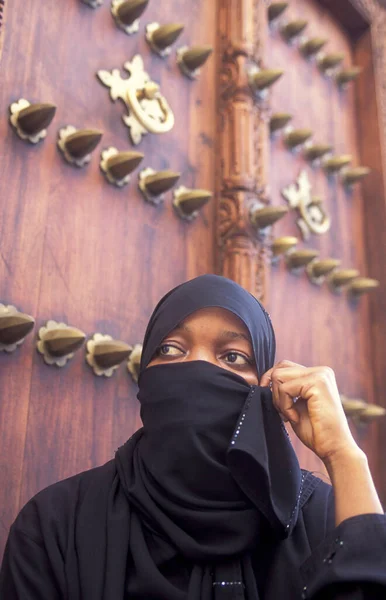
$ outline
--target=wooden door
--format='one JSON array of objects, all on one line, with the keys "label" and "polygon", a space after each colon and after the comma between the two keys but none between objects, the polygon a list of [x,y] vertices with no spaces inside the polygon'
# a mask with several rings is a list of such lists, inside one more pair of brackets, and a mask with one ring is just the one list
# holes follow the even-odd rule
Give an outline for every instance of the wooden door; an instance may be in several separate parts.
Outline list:
[{"label": "wooden door", "polygon": [[[140,31],[130,37],[115,26],[108,1],[95,10],[78,0],[61,3],[40,3],[33,0],[15,0],[5,6],[4,43],[0,75],[0,203],[0,301],[36,318],[36,329],[14,353],[0,352],[0,510],[1,514],[0,555],[10,525],[22,505],[39,490],[56,481],[111,459],[114,451],[139,425],[136,387],[124,365],[110,378],[96,377],[86,363],[84,348],[63,368],[46,365],[36,349],[36,333],[50,318],[80,328],[89,336],[98,331],[131,344],[141,342],[148,318],[159,296],[182,281],[213,270],[214,243],[212,231],[213,204],[206,206],[194,223],[182,222],[172,209],[172,192],[167,193],[164,204],[157,207],[145,202],[138,189],[138,170],[149,166],[158,171],[168,169],[181,172],[180,185],[214,191],[213,141],[215,130],[214,60],[209,60],[196,82],[183,77],[177,66],[175,48],[182,45],[216,44],[215,2],[170,0],[150,3],[140,22]],[[146,69],[159,84],[176,117],[172,132],[158,136],[148,134],[137,148],[132,145],[122,119],[125,109],[121,102],[111,103],[108,90],[95,77],[98,70],[122,69],[124,63],[140,53]],[[23,97],[32,102],[52,102],[58,108],[45,140],[35,145],[19,140],[8,121],[9,105]],[[64,161],[57,147],[58,129],[69,124],[79,128],[95,128],[103,131],[102,141],[88,166],[78,170]],[[119,189],[107,183],[99,169],[100,151],[108,146],[144,152],[145,157],[128,186]],[[156,21],[162,24],[174,22],[186,25],[169,58],[163,59],[152,53],[145,39],[145,24]]]}]

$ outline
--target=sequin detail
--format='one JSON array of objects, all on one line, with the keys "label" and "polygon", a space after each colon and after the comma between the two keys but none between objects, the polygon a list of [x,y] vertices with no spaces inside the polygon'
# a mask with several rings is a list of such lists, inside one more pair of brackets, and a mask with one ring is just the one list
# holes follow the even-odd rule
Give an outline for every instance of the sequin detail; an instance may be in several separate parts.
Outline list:
[{"label": "sequin detail", "polygon": [[237,426],[231,442],[231,445],[235,445],[236,442],[241,430],[241,428],[244,422],[246,414],[246,412],[250,406],[251,400],[256,388],[253,388],[250,393],[246,403],[244,407],[244,412],[243,412],[240,420]]},{"label": "sequin detail", "polygon": [[213,582],[212,586],[232,586],[237,585],[245,587],[242,581],[221,581],[219,582]]}]

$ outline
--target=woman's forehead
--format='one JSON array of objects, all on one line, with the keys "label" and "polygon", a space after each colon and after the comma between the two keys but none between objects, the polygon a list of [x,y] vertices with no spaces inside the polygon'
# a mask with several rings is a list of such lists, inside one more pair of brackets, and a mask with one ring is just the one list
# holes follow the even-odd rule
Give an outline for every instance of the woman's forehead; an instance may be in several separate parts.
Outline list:
[{"label": "woman's forehead", "polygon": [[195,311],[182,320],[174,329],[177,330],[188,330],[196,326],[203,327],[207,327],[231,334],[232,333],[237,334],[233,336],[238,338],[237,333],[249,341],[251,341],[250,333],[244,322],[230,310],[220,307],[206,307]]}]

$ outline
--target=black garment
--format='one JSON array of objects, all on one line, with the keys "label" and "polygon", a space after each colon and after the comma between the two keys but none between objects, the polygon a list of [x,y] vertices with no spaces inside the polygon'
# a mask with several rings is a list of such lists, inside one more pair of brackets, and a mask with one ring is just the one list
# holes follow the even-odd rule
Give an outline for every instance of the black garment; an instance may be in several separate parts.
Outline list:
[{"label": "black garment", "polygon": [[[311,597],[331,586],[326,597],[355,600],[386,597],[386,525],[384,515],[367,515],[348,520],[334,530],[333,502],[329,487],[309,473],[301,471],[282,422],[272,405],[270,390],[248,385],[242,377],[203,361],[155,366],[145,369],[161,341],[180,321],[198,309],[217,305],[234,313],[248,326],[260,375],[274,363],[275,340],[269,317],[258,302],[234,282],[215,276],[203,276],[176,288],[159,303],[151,319],[145,337],[139,395],[144,426],[117,453],[114,461],[45,489],[23,508],[10,532],[0,582],[1,598],[41,600],[222,600],[275,600]],[[365,542],[366,554],[360,555]]]}]

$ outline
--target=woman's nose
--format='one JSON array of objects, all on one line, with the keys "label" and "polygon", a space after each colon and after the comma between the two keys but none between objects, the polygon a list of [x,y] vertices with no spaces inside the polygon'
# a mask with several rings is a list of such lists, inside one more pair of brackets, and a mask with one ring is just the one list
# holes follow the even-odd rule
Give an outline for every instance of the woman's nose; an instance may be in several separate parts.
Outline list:
[{"label": "woman's nose", "polygon": [[197,348],[193,348],[189,354],[188,359],[190,361],[196,361],[200,360],[216,364],[216,358],[214,354],[208,348],[200,347],[195,347]]}]

